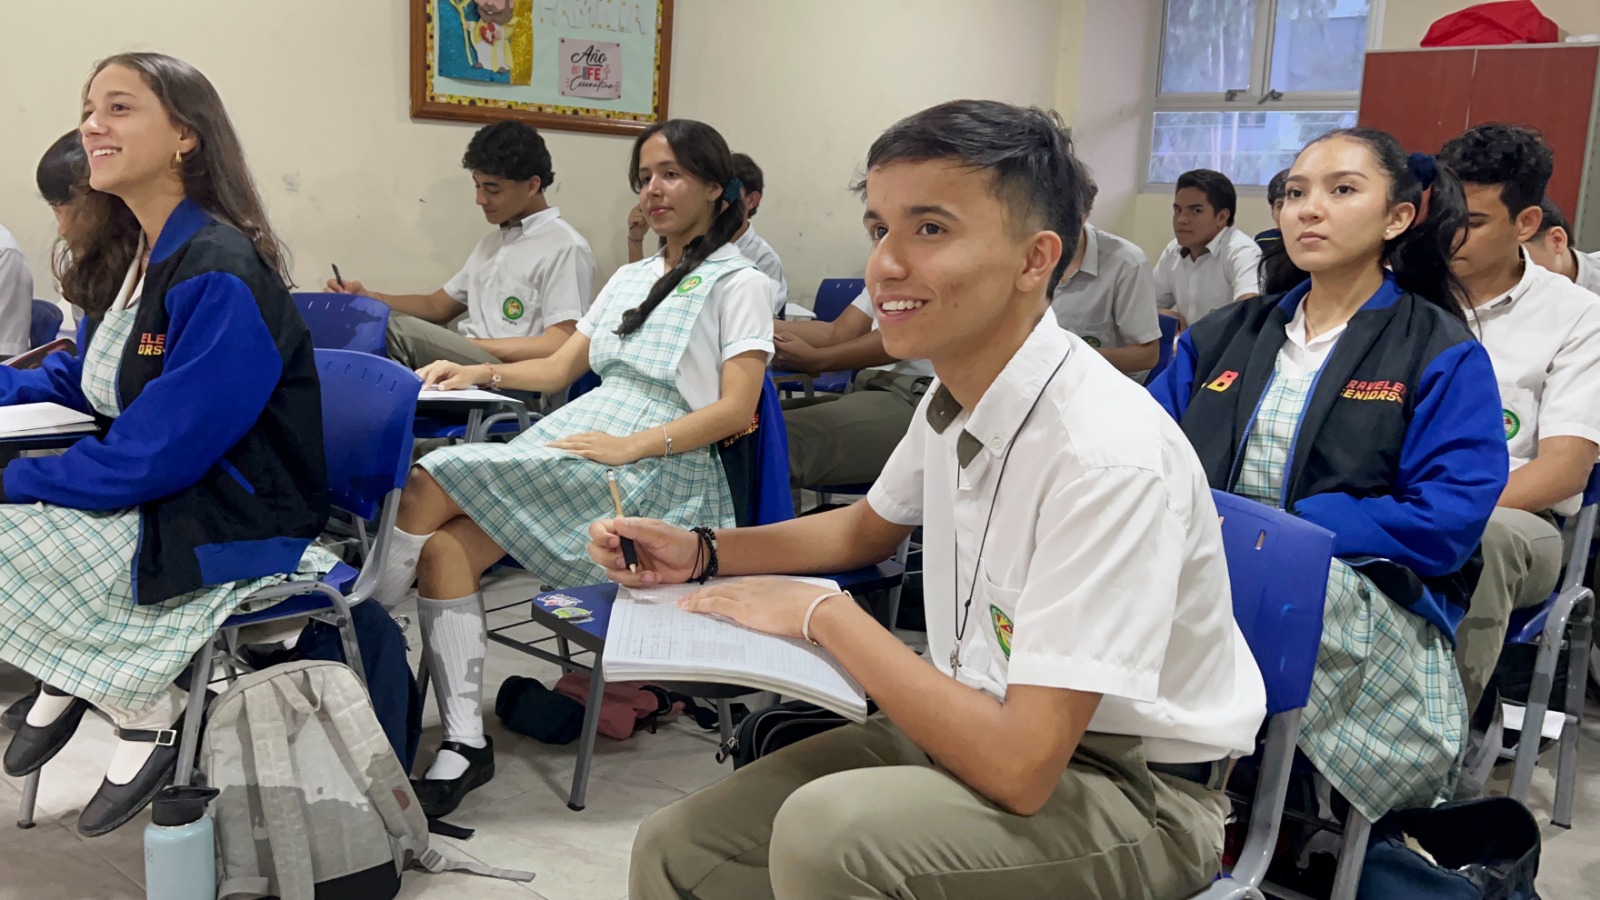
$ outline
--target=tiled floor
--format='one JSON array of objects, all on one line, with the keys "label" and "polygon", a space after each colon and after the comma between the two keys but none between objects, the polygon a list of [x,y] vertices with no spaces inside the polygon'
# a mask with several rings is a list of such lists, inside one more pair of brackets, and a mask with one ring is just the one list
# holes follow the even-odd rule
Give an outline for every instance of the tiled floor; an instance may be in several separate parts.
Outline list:
[{"label": "tiled floor", "polygon": [[[490,711],[486,717],[497,748],[497,778],[468,798],[452,822],[479,830],[468,842],[433,839],[448,852],[500,866],[534,870],[538,877],[527,886],[464,875],[408,873],[402,898],[546,898],[550,900],[620,900],[625,897],[628,854],[638,822],[650,811],[721,776],[728,770],[714,763],[715,738],[685,721],[621,742],[600,738],[585,811],[572,813],[565,805],[577,744],[555,748],[504,731]],[[9,825],[20,798],[20,781],[0,774],[0,900],[134,900],[143,896],[142,833],[147,816],[106,837],[83,840],[75,831],[76,816],[99,782],[111,743],[110,726],[90,715],[72,744],[45,769],[40,792],[37,828],[23,832]],[[1573,900],[1594,895],[1600,877],[1600,711],[1592,709],[1582,760],[1582,776],[1573,831],[1547,826],[1538,888],[1545,900]],[[489,705],[500,680],[513,673],[553,680],[556,669],[492,644],[487,675]],[[491,586],[490,602],[530,595],[533,585],[525,576],[511,576]],[[1529,801],[1540,821],[1548,822],[1552,781],[1542,769]],[[27,689],[27,680],[13,669],[0,674],[0,709]],[[430,702],[426,749],[436,742],[436,715]]]}]

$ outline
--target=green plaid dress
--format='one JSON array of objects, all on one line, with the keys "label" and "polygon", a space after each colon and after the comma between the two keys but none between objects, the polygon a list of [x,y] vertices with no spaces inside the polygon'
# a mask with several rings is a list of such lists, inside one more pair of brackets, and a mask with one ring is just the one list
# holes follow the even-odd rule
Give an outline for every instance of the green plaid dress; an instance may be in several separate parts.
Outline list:
[{"label": "green plaid dress", "polygon": [[[620,436],[656,428],[692,411],[676,387],[676,372],[713,285],[726,275],[751,265],[743,256],[703,262],[652,313],[639,330],[624,338],[614,334],[623,313],[640,303],[656,280],[650,259],[620,269],[591,339],[590,366],[603,380],[599,387],[546,417],[508,444],[477,443],[443,448],[428,454],[419,463],[475,522],[523,567],[559,588],[592,583],[602,572],[586,553],[590,523],[614,515],[606,475],[607,466],[546,446],[552,440],[591,430]],[[734,515],[726,477],[713,446],[651,458],[615,468],[627,515],[656,518],[678,526],[733,527]]]},{"label": "green plaid dress", "polygon": [[[156,702],[206,641],[250,592],[286,580],[281,576],[234,582],[193,592],[158,605],[139,606],[133,598],[132,573],[140,529],[139,510],[91,511],[41,504],[0,504],[0,645],[0,658],[57,688],[96,705],[140,711]],[[121,411],[116,385],[123,349],[132,332],[136,308],[109,310],[85,352],[81,388],[97,412],[114,419]],[[296,578],[313,579],[329,571],[338,560],[314,544],[303,557]]]},{"label": "green plaid dress", "polygon": [[[1465,700],[1450,643],[1431,623],[1397,605],[1346,563],[1335,558],[1329,576],[1321,648],[1297,743],[1325,779],[1373,822],[1392,809],[1430,807],[1451,798],[1458,773],[1457,756],[1466,731]],[[1291,379],[1280,370],[1276,370],[1250,431],[1234,493],[1280,508],[1284,468],[1316,374]]]}]

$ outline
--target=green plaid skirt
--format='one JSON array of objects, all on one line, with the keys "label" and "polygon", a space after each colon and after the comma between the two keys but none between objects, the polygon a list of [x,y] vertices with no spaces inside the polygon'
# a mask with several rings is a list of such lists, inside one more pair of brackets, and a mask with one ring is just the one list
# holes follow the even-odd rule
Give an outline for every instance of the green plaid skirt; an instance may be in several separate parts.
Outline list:
[{"label": "green plaid skirt", "polygon": [[[210,587],[157,605],[139,606],[133,598],[132,573],[141,523],[137,508],[102,513],[41,504],[0,504],[0,648],[0,658],[53,686],[95,704],[139,711],[155,703],[220,625],[252,591],[286,580],[283,575]],[[123,348],[132,330],[134,309],[109,311],[85,353],[81,388],[97,411],[114,418],[120,411],[115,382]],[[296,578],[314,579],[330,570],[338,560],[314,544],[302,558]]]},{"label": "green plaid skirt", "polygon": [[[428,454],[419,462],[466,514],[523,567],[556,587],[576,587],[602,578],[602,571],[586,554],[589,524],[615,515],[604,465],[546,446],[549,441],[588,431],[623,436],[657,428],[691,412],[676,385],[676,372],[701,309],[717,279],[750,264],[742,257],[704,263],[656,308],[640,329],[624,339],[614,333],[623,313],[642,300],[655,280],[647,260],[620,270],[591,338],[590,365],[603,380],[600,386],[545,418],[508,444],[479,443],[444,448]],[[670,458],[649,457],[615,469],[626,515],[659,519],[680,527],[733,527],[734,513],[726,476],[713,446],[673,454]]]},{"label": "green plaid skirt", "polygon": [[[1458,754],[1466,732],[1465,701],[1450,642],[1429,622],[1397,605],[1343,560],[1334,559],[1329,578],[1320,650],[1309,702],[1303,714],[1298,745],[1325,778],[1364,815],[1374,821],[1393,809],[1431,807],[1450,798],[1459,774]],[[1255,419],[1233,492],[1275,507],[1280,505],[1284,467],[1315,377],[1289,378],[1276,371]]]}]

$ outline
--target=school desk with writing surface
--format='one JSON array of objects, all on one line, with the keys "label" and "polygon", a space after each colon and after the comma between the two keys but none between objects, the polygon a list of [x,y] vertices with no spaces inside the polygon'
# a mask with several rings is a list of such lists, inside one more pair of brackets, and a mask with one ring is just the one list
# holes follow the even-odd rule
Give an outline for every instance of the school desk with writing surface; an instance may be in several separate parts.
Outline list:
[{"label": "school desk with writing surface", "polygon": [[[520,600],[485,610],[491,623],[497,614],[528,605],[528,618],[488,628],[489,639],[562,668],[563,672],[585,672],[589,677],[589,688],[568,805],[575,812],[585,808],[587,783],[595,745],[604,680],[599,674],[605,639],[619,586],[609,582],[542,593],[529,600]],[[904,568],[890,561],[828,576],[859,596],[898,585]],[[731,727],[728,697],[750,692],[738,689],[725,693],[713,690],[704,692],[718,707],[719,717],[725,729]],[[560,617],[559,611],[578,607],[591,615],[584,622]],[[579,602],[573,605],[546,605],[546,601],[558,594]],[[424,698],[428,695],[426,670],[418,673]],[[523,631],[531,626],[540,626],[549,633],[542,635]],[[584,653],[591,654],[587,662],[579,662],[574,656]],[[553,641],[556,646],[554,654],[545,646]]]}]

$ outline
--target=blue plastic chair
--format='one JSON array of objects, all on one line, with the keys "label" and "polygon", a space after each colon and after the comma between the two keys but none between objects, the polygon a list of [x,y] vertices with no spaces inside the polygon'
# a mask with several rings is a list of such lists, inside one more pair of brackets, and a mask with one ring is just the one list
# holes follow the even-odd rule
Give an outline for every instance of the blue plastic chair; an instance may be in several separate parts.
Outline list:
[{"label": "blue plastic chair", "polygon": [[1160,332],[1159,356],[1156,364],[1149,372],[1146,377],[1146,384],[1153,383],[1158,376],[1170,365],[1175,351],[1175,344],[1178,333],[1178,321],[1175,317],[1167,315],[1157,315]]},{"label": "blue plastic chair", "polygon": [[[238,630],[244,626],[309,616],[339,628],[349,666],[365,682],[365,671],[351,621],[350,606],[370,598],[387,553],[402,488],[409,468],[411,447],[410,428],[421,380],[399,363],[368,354],[336,350],[317,350],[316,361],[321,387],[324,449],[331,505],[362,519],[379,519],[379,534],[364,567],[351,586],[352,569],[342,564],[318,582],[287,582],[254,592],[242,606],[277,600],[267,608],[231,615],[195,655],[193,686],[182,728],[175,784],[182,786],[204,777],[195,768],[200,742],[201,711],[208,693],[199,687],[212,682],[219,654],[230,668],[245,665],[235,652]],[[40,773],[36,771],[25,781],[18,827],[32,827]]]},{"label": "blue plastic chair", "polygon": [[65,316],[60,307],[49,301],[34,299],[31,304],[30,341],[30,349],[37,348],[49,343],[58,337]]},{"label": "blue plastic chair", "polygon": [[1524,801],[1540,756],[1541,733],[1561,652],[1569,650],[1567,693],[1556,767],[1556,791],[1551,823],[1569,829],[1577,776],[1578,747],[1583,725],[1588,656],[1584,649],[1591,645],[1596,603],[1592,590],[1583,583],[1596,526],[1597,506],[1600,502],[1600,465],[1593,469],[1582,496],[1582,506],[1574,524],[1562,579],[1548,601],[1537,607],[1512,612],[1505,643],[1538,646],[1520,740],[1514,751],[1503,750],[1500,729],[1491,729],[1484,742],[1492,758],[1478,763],[1474,776],[1481,782],[1493,757],[1516,760],[1508,797]]},{"label": "blue plastic chair", "polygon": [[386,334],[391,309],[380,301],[360,295],[325,293],[294,293],[293,299],[310,331],[314,348],[356,351],[382,357],[388,355]]},{"label": "blue plastic chair", "polygon": [[[1213,490],[1220,521],[1232,593],[1233,614],[1262,673],[1266,688],[1268,725],[1247,836],[1233,871],[1196,896],[1207,898],[1258,898],[1278,840],[1302,710],[1307,703],[1320,644],[1327,581],[1333,556],[1334,534],[1290,514],[1236,495]],[[1339,872],[1347,878],[1346,867],[1353,864],[1357,878],[1370,824],[1352,810]],[[1348,894],[1335,896],[1353,897],[1356,880],[1349,880]],[[1359,849],[1349,850],[1357,840]]]},{"label": "blue plastic chair", "polygon": [[[813,311],[819,321],[831,322],[837,319],[853,302],[865,288],[865,279],[853,278],[828,278],[820,283],[814,304]],[[814,376],[794,372],[776,371],[772,373],[773,382],[788,385],[798,385],[805,390],[807,397],[813,396],[815,392],[832,393],[842,393],[848,390],[855,377],[855,371],[838,371],[822,373]],[[785,392],[792,392],[795,387],[785,387]]]}]

